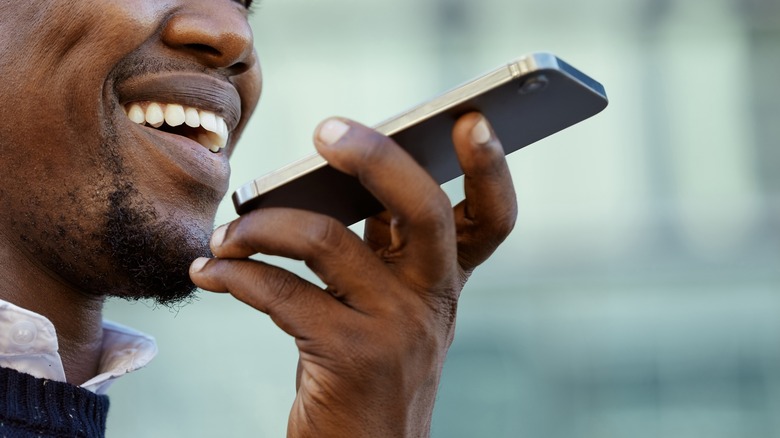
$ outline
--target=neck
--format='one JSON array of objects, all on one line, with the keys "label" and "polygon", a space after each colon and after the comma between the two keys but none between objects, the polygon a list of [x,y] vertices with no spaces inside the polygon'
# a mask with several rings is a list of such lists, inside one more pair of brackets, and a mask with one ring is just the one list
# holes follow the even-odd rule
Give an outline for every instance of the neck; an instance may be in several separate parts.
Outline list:
[{"label": "neck", "polygon": [[79,385],[97,374],[102,346],[102,308],[104,300],[102,296],[90,296],[77,290],[15,248],[0,244],[0,278],[4,278],[4,283],[0,288],[0,298],[26,309],[43,315],[51,321],[57,332],[59,350],[68,383]]}]

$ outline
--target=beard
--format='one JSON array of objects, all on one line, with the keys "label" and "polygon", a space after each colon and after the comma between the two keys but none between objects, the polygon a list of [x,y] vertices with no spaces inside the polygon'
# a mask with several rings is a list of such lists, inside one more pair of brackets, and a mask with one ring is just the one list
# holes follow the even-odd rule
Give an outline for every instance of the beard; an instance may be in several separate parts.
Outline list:
[{"label": "beard", "polygon": [[[192,261],[199,257],[212,257],[209,246],[210,230],[172,218],[162,218],[153,206],[144,200],[132,184],[123,184],[110,193],[101,225],[98,230],[81,236],[65,236],[61,239],[50,240],[45,252],[50,255],[47,265],[67,282],[74,285],[82,293],[93,296],[117,297],[129,300],[140,300],[149,299],[162,306],[174,307],[191,302],[196,289],[189,276],[189,267]],[[77,242],[78,247],[74,248],[73,242]]]},{"label": "beard", "polygon": [[[75,197],[57,213],[48,212],[41,217],[25,224],[21,240],[26,243],[34,258],[38,259],[46,268],[84,295],[99,297],[117,297],[130,300],[150,299],[161,305],[172,307],[187,303],[193,298],[196,288],[189,278],[189,265],[197,257],[212,257],[208,242],[214,223],[204,224],[171,217],[163,217],[124,176],[115,183],[106,197],[95,204],[93,200]],[[85,221],[83,217],[89,217],[92,221]],[[25,214],[28,219],[33,216]]]},{"label": "beard", "polygon": [[[144,194],[135,187],[133,171],[123,166],[121,147],[113,129],[109,129],[94,163],[97,170],[93,185],[68,187],[56,208],[41,208],[43,195],[35,194],[27,203],[30,208],[20,212],[21,219],[12,225],[20,231],[20,240],[25,243],[33,258],[38,260],[46,269],[84,295],[98,297],[117,297],[130,300],[148,299],[165,306],[173,307],[192,301],[196,288],[189,278],[189,264],[198,257],[212,257],[208,242],[213,228],[213,215],[210,221],[179,217],[173,214],[162,215],[151,201],[151,194]],[[216,208],[215,195],[192,190],[193,200],[208,200],[207,204]]]},{"label": "beard", "polygon": [[190,263],[198,257],[211,257],[209,246],[209,233],[171,218],[161,219],[155,209],[145,201],[131,184],[124,184],[109,195],[107,211],[105,217],[102,246],[108,252],[111,263],[125,280],[117,284],[104,284],[104,294],[131,300],[152,299],[159,304],[169,306],[177,305],[190,300],[196,289],[188,274]]},{"label": "beard", "polygon": [[102,229],[99,233],[100,247],[106,254],[107,260],[116,270],[115,280],[96,286],[106,295],[130,300],[151,299],[161,305],[172,306],[191,301],[196,289],[189,276],[189,267],[192,261],[199,257],[212,257],[208,242],[214,223],[204,224],[190,223],[186,220],[173,217],[162,217],[154,207],[134,185],[131,172],[123,164],[120,146],[114,129],[109,129],[106,136],[107,140],[102,150],[102,160],[112,177],[112,189],[107,197]]}]

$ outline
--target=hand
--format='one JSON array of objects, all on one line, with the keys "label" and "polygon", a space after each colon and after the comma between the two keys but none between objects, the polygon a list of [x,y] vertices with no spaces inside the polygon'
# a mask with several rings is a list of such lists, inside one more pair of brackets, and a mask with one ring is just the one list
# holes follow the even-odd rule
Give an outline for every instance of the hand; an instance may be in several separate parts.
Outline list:
[{"label": "hand", "polygon": [[[445,357],[453,338],[457,304],[460,292],[473,269],[487,259],[513,228],[516,217],[515,194],[503,151],[485,119],[475,112],[461,117],[453,131],[453,139],[465,176],[465,200],[452,209],[449,199],[433,179],[390,139],[352,121],[330,119],[319,126],[314,141],[319,152],[333,167],[357,177],[387,208],[387,212],[366,221],[364,241],[333,218],[294,209],[262,209],[251,212],[216,230],[211,243],[215,259],[197,259],[189,272],[196,285],[209,291],[226,292],[268,315],[283,330],[295,338],[300,354],[296,396],[288,424],[288,436],[335,437],[358,436],[375,437],[428,436],[435,397]],[[326,285],[325,290],[282,269],[247,258],[258,253],[302,260]]]}]

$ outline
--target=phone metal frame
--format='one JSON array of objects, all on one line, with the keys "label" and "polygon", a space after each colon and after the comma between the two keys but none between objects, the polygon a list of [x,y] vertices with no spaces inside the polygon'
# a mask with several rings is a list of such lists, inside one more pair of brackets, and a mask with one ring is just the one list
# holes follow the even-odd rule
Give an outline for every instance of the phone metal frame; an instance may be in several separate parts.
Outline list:
[{"label": "phone metal frame", "polygon": [[[607,106],[607,97],[604,88],[601,84],[560,59],[552,53],[538,52],[523,57],[440,95],[424,103],[385,121],[373,127],[379,132],[391,137],[438,115],[462,106],[471,100],[477,98],[487,90],[492,90],[512,82],[520,81],[518,92],[530,94],[545,89],[548,80],[546,74],[561,74],[594,96],[587,104],[584,115],[576,114],[577,119],[567,120],[550,132],[541,133],[532,142],[598,113]],[[245,184],[234,192],[232,199],[237,212],[242,214],[256,207],[263,196],[288,183],[318,171],[322,172],[329,165],[319,154],[314,153]],[[439,174],[428,169],[440,184],[458,176],[449,171]],[[504,143],[505,151],[509,153],[521,148],[530,143],[517,145]],[[354,215],[337,217],[347,224],[356,222]]]}]

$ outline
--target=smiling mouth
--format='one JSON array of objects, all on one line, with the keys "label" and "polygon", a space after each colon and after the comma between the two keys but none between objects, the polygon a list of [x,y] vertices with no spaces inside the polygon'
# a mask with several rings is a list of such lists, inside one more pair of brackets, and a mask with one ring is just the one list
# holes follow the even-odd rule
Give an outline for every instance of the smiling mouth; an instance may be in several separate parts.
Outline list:
[{"label": "smiling mouth", "polygon": [[227,145],[229,134],[229,130],[224,118],[212,112],[185,105],[147,101],[138,101],[124,105],[125,112],[130,120],[140,125],[149,127],[169,133],[186,137],[200,144],[212,152],[217,153]]}]

